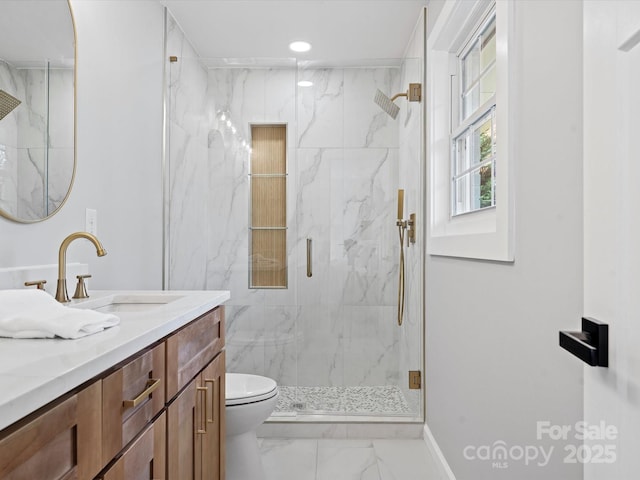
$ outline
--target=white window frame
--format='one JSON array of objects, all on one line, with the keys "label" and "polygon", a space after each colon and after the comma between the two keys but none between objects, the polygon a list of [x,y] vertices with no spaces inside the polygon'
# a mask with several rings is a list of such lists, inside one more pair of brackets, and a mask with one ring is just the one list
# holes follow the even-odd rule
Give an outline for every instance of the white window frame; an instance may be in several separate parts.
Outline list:
[{"label": "white window frame", "polygon": [[[509,100],[514,95],[513,68],[515,62],[509,59],[509,46],[513,44],[513,23],[515,2],[482,0],[457,0],[446,2],[427,40],[427,180],[429,205],[427,211],[427,250],[428,254],[510,262],[514,260],[514,185],[512,164],[514,139],[509,135],[510,123],[514,117]],[[452,199],[452,135],[460,123],[459,86],[459,53],[494,7],[496,12],[496,125],[497,133],[495,169],[498,182],[495,197],[495,207],[489,207],[453,216],[451,207]]]}]

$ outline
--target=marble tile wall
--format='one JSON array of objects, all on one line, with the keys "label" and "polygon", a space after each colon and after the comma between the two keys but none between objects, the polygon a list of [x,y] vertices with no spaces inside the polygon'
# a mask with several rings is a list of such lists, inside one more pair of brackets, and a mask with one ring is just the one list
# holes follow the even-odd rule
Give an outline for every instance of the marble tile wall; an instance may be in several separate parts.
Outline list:
[{"label": "marble tile wall", "polygon": [[46,91],[47,71],[43,69],[18,70],[18,72],[25,87],[24,108],[19,110],[18,119],[19,139],[18,160],[18,216],[22,218],[35,219],[46,215],[46,209],[45,198],[47,186],[46,178],[47,170],[47,153],[46,149],[47,139],[47,95]]},{"label": "marble tile wall", "polygon": [[[414,334],[396,326],[398,241],[395,223],[397,191],[404,148],[401,144],[398,124],[373,103],[376,87],[391,94],[400,90],[406,68],[325,68],[305,69],[283,62],[272,68],[204,68],[173,20],[168,19],[168,54],[180,56],[178,63],[170,65],[170,225],[169,288],[229,289],[232,297],[227,304],[227,370],[267,375],[284,385],[319,386],[365,385],[395,385],[405,382],[401,350]],[[249,159],[250,125],[254,123],[281,123],[287,126],[288,177],[287,222],[288,289],[249,289]],[[306,238],[313,239],[313,277],[306,277]],[[305,88],[296,86],[299,79],[311,80],[315,85]],[[415,170],[404,177],[419,176]],[[417,337],[413,349],[420,350]]]},{"label": "marble tile wall", "polygon": [[167,20],[167,33],[166,42],[168,55],[178,57],[178,62],[167,63],[168,81],[167,105],[168,111],[168,144],[166,174],[169,203],[166,210],[168,217],[164,220],[170,224],[165,238],[169,257],[168,289],[206,289],[207,249],[211,226],[208,220],[209,210],[208,198],[214,172],[208,165],[208,145],[209,123],[206,106],[207,90],[207,71],[170,14]]},{"label": "marble tile wall", "polygon": [[18,69],[0,60],[0,87],[23,102],[17,108],[0,122],[0,208],[13,215],[25,219],[41,218],[56,209],[65,198],[73,174],[74,150],[73,92],[74,74],[73,69]]},{"label": "marble tile wall", "polygon": [[74,104],[74,73],[73,69],[54,68],[49,71],[49,115],[48,158],[48,211],[51,212],[59,206],[66,196],[73,174],[74,150],[74,118],[72,109]]},{"label": "marble tile wall", "polygon": [[[222,112],[236,130],[235,136],[225,122],[219,122],[210,134],[210,162],[218,171],[215,189],[217,212],[211,217],[226,233],[212,236],[208,266],[208,286],[218,288],[224,283],[233,293],[229,306],[228,363],[231,370],[268,374],[283,384],[322,386],[352,384],[381,385],[398,382],[397,332],[393,330],[397,263],[394,219],[398,164],[398,128],[372,101],[375,89],[396,90],[400,71],[396,68],[333,68],[302,70],[291,67],[258,69],[236,68],[209,70],[209,106],[219,120]],[[253,290],[248,288],[248,247],[247,222],[249,193],[248,158],[241,148],[241,142],[250,138],[250,123],[286,123],[288,134],[288,235],[289,288],[285,290]],[[313,239],[313,277],[306,277],[306,238]],[[304,78],[315,83],[311,88],[296,87],[296,80]]]},{"label": "marble tile wall", "polygon": [[17,148],[0,144],[0,209],[13,216],[17,216],[17,185],[18,181],[17,174]]},{"label": "marble tile wall", "polygon": [[[14,110],[0,121],[0,208],[10,214],[16,216],[18,207],[18,112]],[[0,88],[16,98],[20,99],[25,98],[25,86],[17,70],[6,62],[0,60]]]}]

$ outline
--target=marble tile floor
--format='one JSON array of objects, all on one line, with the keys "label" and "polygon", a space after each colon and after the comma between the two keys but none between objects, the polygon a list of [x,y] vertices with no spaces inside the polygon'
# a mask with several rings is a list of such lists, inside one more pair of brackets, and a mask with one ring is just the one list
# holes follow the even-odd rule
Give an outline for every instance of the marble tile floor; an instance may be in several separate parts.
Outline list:
[{"label": "marble tile floor", "polygon": [[312,387],[279,386],[280,394],[274,416],[284,415],[288,412],[366,415],[411,415],[412,413],[401,390],[397,386],[386,385],[382,386]]},{"label": "marble tile floor", "polygon": [[259,438],[263,464],[266,472],[266,480],[432,480],[446,480],[439,472],[436,463],[422,439],[411,440],[403,439],[346,440],[342,439],[293,439]]}]

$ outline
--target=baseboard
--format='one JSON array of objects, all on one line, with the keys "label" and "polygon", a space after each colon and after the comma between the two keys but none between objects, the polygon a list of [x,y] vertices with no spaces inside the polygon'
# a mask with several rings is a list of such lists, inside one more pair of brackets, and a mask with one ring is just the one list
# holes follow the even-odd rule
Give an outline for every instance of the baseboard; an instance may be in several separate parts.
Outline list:
[{"label": "baseboard", "polygon": [[424,440],[432,456],[436,462],[437,467],[441,477],[450,480],[456,480],[455,476],[448,464],[445,457],[437,443],[427,424],[425,422],[424,429]]}]

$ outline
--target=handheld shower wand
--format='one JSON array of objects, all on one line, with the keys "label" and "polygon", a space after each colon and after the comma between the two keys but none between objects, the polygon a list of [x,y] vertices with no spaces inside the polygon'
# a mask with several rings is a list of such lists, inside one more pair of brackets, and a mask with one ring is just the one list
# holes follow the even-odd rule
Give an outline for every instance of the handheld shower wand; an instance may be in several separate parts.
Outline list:
[{"label": "handheld shower wand", "polygon": [[409,220],[403,220],[404,200],[404,190],[399,188],[398,195],[397,218],[396,223],[399,233],[400,250],[399,271],[398,294],[398,313],[397,317],[398,325],[401,326],[403,322],[405,303],[405,256],[404,252],[405,236],[408,230],[407,246],[416,241],[415,235],[416,229],[415,230],[416,218],[415,213],[410,214]]},{"label": "handheld shower wand", "polygon": [[396,224],[398,226],[400,247],[399,273],[398,294],[398,310],[397,317],[398,325],[401,326],[403,321],[405,301],[405,284],[404,253],[404,240],[406,228],[406,224],[403,220],[404,194],[404,190],[399,188],[398,193],[397,219]]}]

